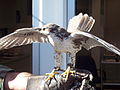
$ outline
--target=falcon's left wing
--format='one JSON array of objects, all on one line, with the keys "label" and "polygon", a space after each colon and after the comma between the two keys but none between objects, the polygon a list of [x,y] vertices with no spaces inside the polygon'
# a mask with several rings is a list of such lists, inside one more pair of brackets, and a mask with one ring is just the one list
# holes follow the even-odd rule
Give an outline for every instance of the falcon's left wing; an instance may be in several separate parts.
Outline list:
[{"label": "falcon's left wing", "polygon": [[113,45],[108,43],[105,41],[99,38],[94,35],[84,32],[78,32],[71,34],[71,38],[72,36],[73,40],[81,38],[80,39],[82,40],[80,41],[82,44],[82,46],[88,50],[90,49],[98,46],[106,48],[106,49],[119,55],[120,55],[120,49],[119,49]]}]

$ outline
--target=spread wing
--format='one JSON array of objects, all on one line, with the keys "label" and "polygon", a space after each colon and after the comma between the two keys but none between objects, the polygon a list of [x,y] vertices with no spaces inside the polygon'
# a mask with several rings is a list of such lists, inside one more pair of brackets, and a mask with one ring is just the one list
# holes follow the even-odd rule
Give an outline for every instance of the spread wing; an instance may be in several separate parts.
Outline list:
[{"label": "spread wing", "polygon": [[95,18],[94,20],[93,17],[90,17],[86,14],[82,15],[84,14],[81,13],[79,14],[76,16],[75,16],[71,19],[70,20],[68,24],[67,32],[74,33],[72,32],[80,31],[89,32],[93,26],[95,22]]},{"label": "spread wing", "polygon": [[30,44],[34,42],[48,42],[48,40],[47,36],[44,35],[39,32],[39,29],[41,28],[21,28],[23,29],[19,29],[12,33],[8,35],[1,38],[0,39],[0,50],[5,49],[11,48],[17,46],[25,45]]},{"label": "spread wing", "polygon": [[79,40],[79,37],[81,41],[80,41],[82,44],[82,46],[88,50],[90,49],[98,46],[106,48],[106,49],[119,55],[120,55],[120,49],[119,49],[113,45],[108,43],[105,41],[99,38],[94,35],[84,32],[77,32],[73,34],[71,34],[71,35],[73,39],[73,40],[78,39]]}]

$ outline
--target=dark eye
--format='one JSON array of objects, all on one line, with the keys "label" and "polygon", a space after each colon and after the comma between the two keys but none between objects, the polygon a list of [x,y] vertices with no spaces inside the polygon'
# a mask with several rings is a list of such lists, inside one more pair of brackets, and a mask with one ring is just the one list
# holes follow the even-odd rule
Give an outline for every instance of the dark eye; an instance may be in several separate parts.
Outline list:
[{"label": "dark eye", "polygon": [[40,31],[41,31],[41,28],[37,29]]},{"label": "dark eye", "polygon": [[43,28],[44,31],[46,28]]}]

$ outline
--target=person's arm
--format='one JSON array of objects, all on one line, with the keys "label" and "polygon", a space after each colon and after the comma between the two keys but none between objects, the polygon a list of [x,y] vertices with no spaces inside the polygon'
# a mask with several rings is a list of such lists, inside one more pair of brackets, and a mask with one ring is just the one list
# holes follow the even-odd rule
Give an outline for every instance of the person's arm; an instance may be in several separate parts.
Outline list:
[{"label": "person's arm", "polygon": [[4,86],[5,90],[26,90],[27,83],[28,77],[32,76],[31,75],[30,73],[24,72],[18,73],[20,72],[8,72],[4,80]]}]

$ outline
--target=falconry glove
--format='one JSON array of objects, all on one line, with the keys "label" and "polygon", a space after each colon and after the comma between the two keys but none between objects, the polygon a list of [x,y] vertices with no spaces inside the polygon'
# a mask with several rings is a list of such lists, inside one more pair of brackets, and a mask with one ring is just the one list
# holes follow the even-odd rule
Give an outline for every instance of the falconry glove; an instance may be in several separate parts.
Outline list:
[{"label": "falconry glove", "polygon": [[58,74],[53,77],[55,78],[52,78],[48,81],[46,83],[46,79],[49,77],[45,75],[39,76],[33,76],[29,77],[27,85],[27,90],[95,90],[93,86],[92,88],[91,84],[90,86],[89,83],[91,76],[90,76],[91,74],[80,73],[82,74],[81,75],[75,74],[70,74],[68,80],[65,79],[62,75]]}]

